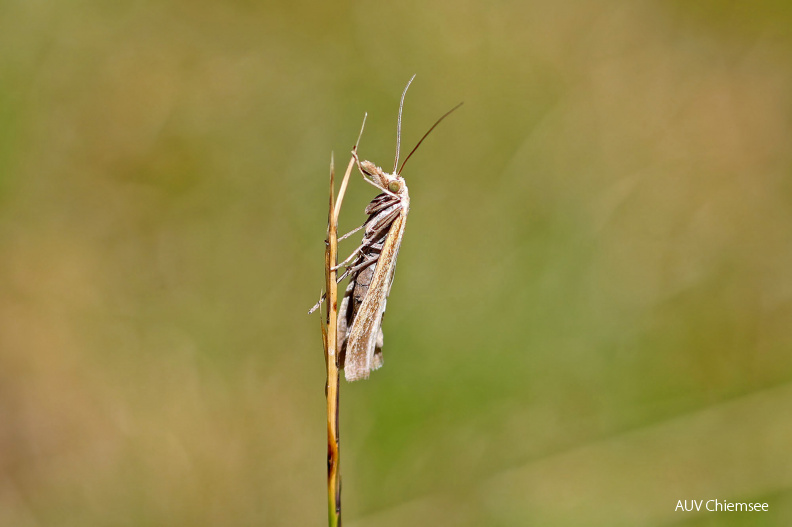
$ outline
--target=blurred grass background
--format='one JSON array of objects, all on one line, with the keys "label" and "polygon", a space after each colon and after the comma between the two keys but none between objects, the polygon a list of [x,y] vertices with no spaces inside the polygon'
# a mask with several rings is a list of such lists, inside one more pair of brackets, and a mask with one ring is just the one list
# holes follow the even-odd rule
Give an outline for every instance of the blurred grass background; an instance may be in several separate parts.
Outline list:
[{"label": "blurred grass background", "polygon": [[[344,166],[364,112],[370,113],[361,156],[390,169],[399,94],[411,75],[418,74],[405,102],[403,148],[407,152],[436,118],[462,99],[466,104],[430,136],[405,169],[413,203],[385,325],[385,366],[368,382],[342,386],[341,438],[345,522],[350,525],[730,526],[792,524],[792,36],[792,9],[787,2],[676,1],[596,2],[229,2],[84,1],[57,3],[0,2],[0,522],[3,526],[273,526],[325,524],[324,373],[318,319],[305,315],[321,288],[329,155]],[[673,513],[677,500],[769,501],[769,513]],[[354,178],[341,222],[344,231],[359,224],[373,189]]]}]

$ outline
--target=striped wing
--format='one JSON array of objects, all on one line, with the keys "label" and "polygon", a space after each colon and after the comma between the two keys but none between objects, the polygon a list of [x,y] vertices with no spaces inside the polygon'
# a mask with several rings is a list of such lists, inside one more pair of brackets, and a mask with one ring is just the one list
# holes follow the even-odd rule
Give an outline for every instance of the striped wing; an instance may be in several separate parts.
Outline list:
[{"label": "striped wing", "polygon": [[367,294],[362,303],[349,330],[347,337],[344,369],[346,381],[352,381],[368,378],[371,370],[375,366],[374,359],[377,337],[380,332],[382,318],[394,273],[397,256],[406,224],[407,208],[405,207],[399,216],[394,220],[377,263],[375,272]]}]

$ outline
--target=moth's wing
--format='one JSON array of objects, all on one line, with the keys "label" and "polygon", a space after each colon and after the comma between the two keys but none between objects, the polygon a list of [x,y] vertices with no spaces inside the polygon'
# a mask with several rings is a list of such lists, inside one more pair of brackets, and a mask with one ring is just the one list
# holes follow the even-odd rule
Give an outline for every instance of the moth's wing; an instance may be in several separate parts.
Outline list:
[{"label": "moth's wing", "polygon": [[[344,366],[345,377],[348,382],[368,378],[370,371],[382,366],[381,345],[382,341],[381,330],[381,322],[392,280],[399,248],[403,234],[406,221],[406,210],[395,219],[387,237],[378,261],[374,275],[368,291],[347,334],[346,355]],[[380,344],[378,357],[375,357],[378,340]]]},{"label": "moth's wing", "polygon": [[383,303],[382,313],[380,317],[379,329],[375,345],[374,355],[372,359],[371,369],[374,370],[381,368],[384,361],[382,351],[384,344],[384,335],[382,327],[387,304],[387,301],[393,281],[395,273],[395,264],[397,259],[400,246],[397,246],[393,259],[393,264],[391,267],[391,271],[387,286],[386,299]]},{"label": "moth's wing", "polygon": [[[382,367],[384,362],[382,350],[384,345],[384,335],[382,327],[387,304],[387,298],[385,299],[383,307],[376,338],[374,345],[374,352],[371,363],[371,371],[376,370]],[[389,295],[390,287],[389,283],[388,291],[385,296]],[[392,272],[390,282],[392,283],[393,274]],[[395,270],[395,265],[391,267]]]},{"label": "moth's wing", "polygon": [[337,363],[339,367],[343,367],[345,360],[345,354],[346,344],[349,328],[349,320],[352,307],[351,299],[354,286],[354,282],[350,282],[345,291],[338,314],[337,327],[337,343],[338,354]]},{"label": "moth's wing", "polygon": [[382,328],[382,319],[381,317],[377,338],[375,344],[375,350],[372,359],[371,369],[374,370],[381,368],[383,365],[383,357],[382,350],[384,343],[384,336]]}]

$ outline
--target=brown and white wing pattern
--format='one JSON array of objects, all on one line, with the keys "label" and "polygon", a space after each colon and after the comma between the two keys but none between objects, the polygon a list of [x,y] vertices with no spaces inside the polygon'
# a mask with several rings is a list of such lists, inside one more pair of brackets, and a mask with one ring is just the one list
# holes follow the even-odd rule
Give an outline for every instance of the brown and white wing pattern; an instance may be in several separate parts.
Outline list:
[{"label": "brown and white wing pattern", "polygon": [[[339,336],[346,337],[343,367],[347,382],[368,378],[371,370],[376,369],[382,365],[381,349],[382,345],[382,319],[394,274],[396,261],[406,222],[408,207],[406,203],[399,215],[393,222],[386,238],[365,295],[351,322],[351,326],[343,328],[344,332],[339,331]],[[353,301],[350,294],[345,294],[340,315],[344,319],[345,309],[350,309],[349,302]],[[349,288],[346,292],[354,294]]]}]

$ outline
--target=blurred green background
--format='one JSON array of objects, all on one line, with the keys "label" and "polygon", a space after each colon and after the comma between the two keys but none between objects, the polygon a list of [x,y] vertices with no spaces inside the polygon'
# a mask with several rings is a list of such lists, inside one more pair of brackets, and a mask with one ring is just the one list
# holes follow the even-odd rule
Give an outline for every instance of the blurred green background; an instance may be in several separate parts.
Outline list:
[{"label": "blurred green background", "polygon": [[[410,75],[417,74],[404,106],[403,151],[408,151],[438,116],[463,99],[466,104],[431,135],[405,169],[413,203],[385,322],[385,366],[368,381],[340,387],[344,517],[346,525],[627,526],[792,525],[792,9],[788,2],[672,1],[600,2],[221,2],[85,1],[51,3],[5,0],[0,9],[0,526],[320,526],[326,522],[324,369],[318,317],[305,315],[323,285],[323,247],[330,152],[343,167],[365,111],[369,114],[361,155],[388,169],[394,154],[397,100]],[[678,500],[768,501],[767,513],[674,513]],[[354,176],[341,222],[344,231],[359,224],[374,190]]]}]

